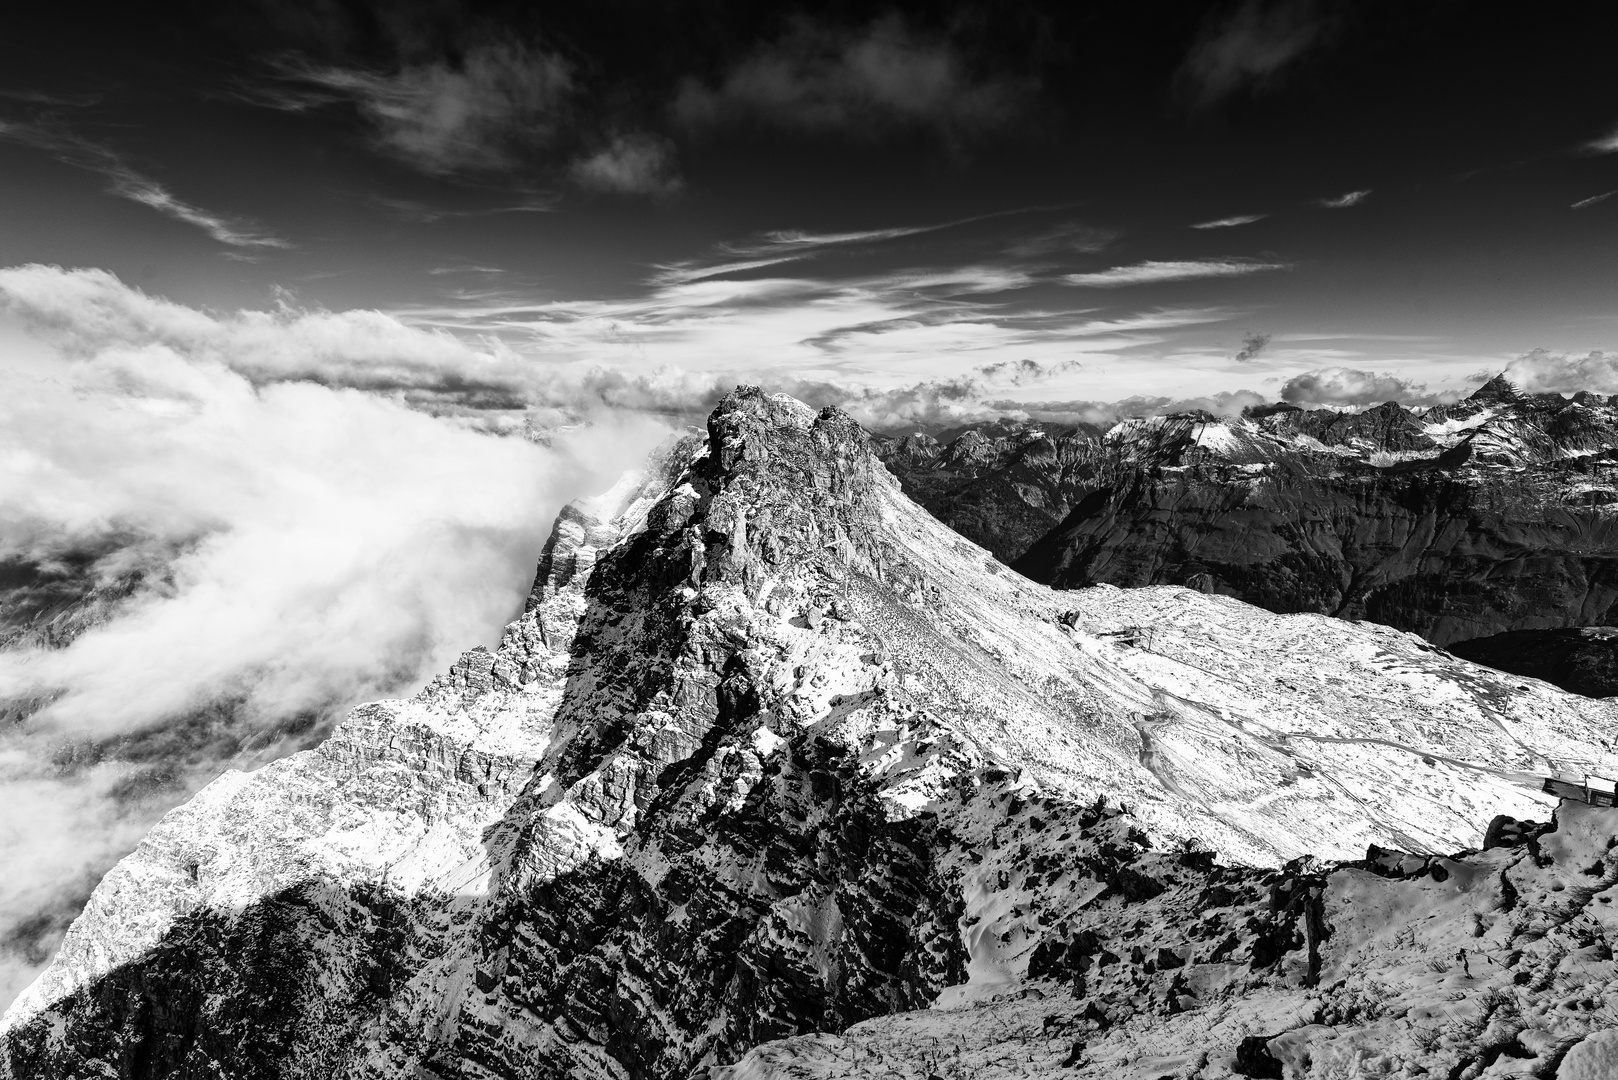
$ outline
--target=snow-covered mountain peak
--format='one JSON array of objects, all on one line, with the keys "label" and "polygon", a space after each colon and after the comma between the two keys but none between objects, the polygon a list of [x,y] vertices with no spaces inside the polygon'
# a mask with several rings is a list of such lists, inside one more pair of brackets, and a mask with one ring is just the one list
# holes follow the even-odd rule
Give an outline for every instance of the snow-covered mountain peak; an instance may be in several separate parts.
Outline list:
[{"label": "snow-covered mountain peak", "polygon": [[[50,969],[5,1017],[0,1075],[43,1077],[138,1071],[288,1076],[677,1076],[732,1060],[764,1041],[941,1002],[967,1004],[1021,982],[1050,936],[1032,880],[1068,882],[1073,911],[1158,895],[1176,866],[1273,866],[1306,853],[1356,857],[1371,843],[1425,853],[1477,846],[1490,816],[1544,817],[1539,775],[1613,771],[1618,709],[1472,667],[1395,630],[1310,616],[1281,616],[1181,587],[1056,593],[1013,573],[908,500],[848,416],[740,387],[712,415],[706,436],[677,441],[611,493],[563,512],[541,554],[533,594],[496,649],[475,648],[414,699],[359,707],[321,747],[249,774],[228,774],[165,819],[102,883]],[[1258,972],[1297,966],[1280,930],[1240,953]]]}]

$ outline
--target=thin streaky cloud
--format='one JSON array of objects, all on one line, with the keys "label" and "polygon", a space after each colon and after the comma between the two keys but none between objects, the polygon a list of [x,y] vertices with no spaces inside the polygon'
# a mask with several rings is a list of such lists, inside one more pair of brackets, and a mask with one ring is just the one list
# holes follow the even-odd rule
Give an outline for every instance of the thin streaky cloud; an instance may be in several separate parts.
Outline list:
[{"label": "thin streaky cloud", "polygon": [[94,93],[68,94],[55,94],[26,90],[2,90],[0,94],[0,98],[41,106],[81,108],[96,104],[102,99],[102,95]]},{"label": "thin streaky cloud", "polygon": [[1003,132],[1025,114],[1039,84],[1027,75],[983,76],[952,41],[913,31],[897,13],[878,18],[860,32],[841,31],[802,16],[791,21],[787,34],[742,60],[715,85],[690,77],[681,84],[671,110],[675,122],[693,132],[747,124],[801,131],[835,132],[855,139],[875,140],[894,128],[928,129],[951,141]]},{"label": "thin streaky cloud", "polygon": [[1608,133],[1584,144],[1583,149],[1589,153],[1602,154],[1618,152],[1618,126]]},{"label": "thin streaky cloud", "polygon": [[775,230],[763,233],[758,240],[722,243],[717,247],[727,255],[760,256],[779,254],[783,251],[881,242],[951,229],[984,221],[1069,209],[1073,203],[1061,203],[1011,208],[928,224],[853,231],[819,233],[796,229]]},{"label": "thin streaky cloud", "polygon": [[965,266],[851,277],[734,277],[653,284],[641,296],[596,300],[537,300],[525,290],[502,287],[457,289],[436,303],[391,311],[400,324],[468,340],[507,343],[516,352],[558,362],[643,365],[649,362],[690,371],[789,370],[806,379],[809,372],[949,370],[950,365],[1005,360],[1065,361],[1079,354],[1101,356],[1159,345],[1175,328],[1224,321],[1231,313],[1217,309],[1149,309],[1100,317],[1090,304],[1029,309],[1007,302],[1002,294],[1042,280],[1002,266]]},{"label": "thin streaky cloud", "polygon": [[1601,202],[1618,193],[1618,189],[1610,191],[1577,201],[1571,205],[1571,209],[1578,210],[1595,204]]},{"label": "thin streaky cloud", "polygon": [[782,256],[788,258],[802,258],[820,248],[874,243],[937,231],[978,219],[971,218],[929,225],[828,233],[814,233],[801,230],[777,230],[764,233],[761,239],[751,242],[730,242],[719,245],[719,250],[729,255]]},{"label": "thin streaky cloud", "polygon": [[678,172],[675,149],[669,140],[646,132],[632,132],[615,136],[610,143],[593,153],[575,160],[569,168],[570,179],[584,190],[620,195],[639,195],[666,198],[677,193],[685,186]]},{"label": "thin streaky cloud", "polygon": [[149,207],[174,219],[201,229],[218,242],[235,247],[263,247],[286,248],[292,246],[287,241],[247,231],[243,226],[182,201],[156,182],[131,170],[123,169],[108,175],[112,182],[112,193]]},{"label": "thin streaky cloud", "polygon": [[1267,4],[1246,0],[1220,23],[1210,19],[1175,75],[1175,83],[1196,108],[1209,108],[1242,89],[1263,90],[1275,87],[1283,73],[1311,51],[1328,43],[1336,20],[1326,16],[1311,3]]},{"label": "thin streaky cloud", "polygon": [[1345,340],[1360,341],[1395,342],[1435,342],[1443,339],[1433,335],[1357,333],[1334,332],[1310,333],[1306,331],[1273,335],[1273,341],[1290,343]]},{"label": "thin streaky cloud", "polygon": [[1035,235],[1025,237],[1008,244],[1004,249],[1005,255],[1022,260],[1064,260],[1078,254],[1097,254],[1104,250],[1120,236],[1119,230],[1076,221],[1069,221]]},{"label": "thin streaky cloud", "polygon": [[95,143],[54,127],[0,122],[0,137],[47,152],[63,163],[102,175],[110,182],[109,193],[146,206],[173,219],[200,229],[216,241],[233,247],[254,248],[291,248],[291,242],[258,232],[248,224],[208,211],[179,199],[159,182],[133,169],[116,153]]},{"label": "thin streaky cloud", "polygon": [[897,236],[929,231],[943,226],[918,227],[829,234],[813,234],[792,230],[776,231],[764,234],[762,240],[749,243],[726,242],[716,246],[716,251],[727,259],[717,263],[706,257],[659,265],[648,283],[656,285],[681,284],[811,258],[827,247],[865,242],[877,242]]},{"label": "thin streaky cloud", "polygon": [[1268,214],[1237,215],[1194,224],[1189,227],[1196,229],[1209,229],[1235,227],[1256,222],[1268,216]]},{"label": "thin streaky cloud", "polygon": [[687,284],[784,263],[797,261],[811,257],[812,250],[796,254],[789,254],[766,258],[748,259],[703,266],[692,266],[680,264],[661,265],[648,280],[649,285],[660,286]]},{"label": "thin streaky cloud", "polygon": [[660,265],[650,284],[663,285],[685,283],[811,258],[824,249],[838,246],[871,243],[947,228],[959,222],[942,224],[834,233],[810,233],[798,230],[779,230],[765,233],[761,239],[753,242],[728,242],[717,245],[718,252],[725,256],[742,256],[717,263],[699,259]]},{"label": "thin streaky cloud", "polygon": [[554,211],[560,200],[555,195],[541,194],[521,203],[474,209],[452,209],[436,207],[414,200],[374,197],[371,201],[393,213],[403,220],[419,223],[433,223],[441,220],[493,216],[516,213],[545,213]]},{"label": "thin streaky cloud", "polygon": [[975,293],[995,293],[1024,288],[1036,283],[1036,279],[1018,268],[988,265],[968,265],[953,268],[916,271],[901,271],[873,278],[859,280],[868,287],[879,290],[934,290],[945,296]]},{"label": "thin streaky cloud", "polygon": [[1360,203],[1371,194],[1370,188],[1350,191],[1338,196],[1318,199],[1317,204],[1326,208],[1338,209],[1352,207]]},{"label": "thin streaky cloud", "polygon": [[714,254],[660,265],[648,283],[655,285],[681,284],[813,257],[826,250],[840,247],[882,243],[891,240],[936,232],[988,220],[1065,209],[1068,203],[1001,210],[932,224],[837,232],[814,232],[796,229],[771,230],[747,241],[727,241],[715,245]]},{"label": "thin streaky cloud", "polygon": [[507,272],[500,268],[481,265],[467,265],[463,266],[450,266],[430,268],[427,273],[431,275],[445,275],[466,273],[479,274],[503,274]]},{"label": "thin streaky cloud", "polygon": [[789,247],[804,246],[826,246],[878,242],[948,228],[951,223],[832,233],[812,233],[800,230],[779,230],[765,233],[765,240],[771,244]]},{"label": "thin streaky cloud", "polygon": [[1240,259],[1207,259],[1175,261],[1148,261],[1128,266],[1114,267],[1104,271],[1065,275],[1061,280],[1073,285],[1089,287],[1111,287],[1202,279],[1241,276],[1264,272],[1290,269],[1290,264]]},{"label": "thin streaky cloud", "polygon": [[278,64],[282,88],[268,88],[258,96],[261,104],[298,113],[337,100],[350,102],[372,126],[379,147],[432,175],[505,170],[519,164],[528,150],[546,147],[556,139],[575,88],[571,64],[559,55],[513,43],[492,43],[471,48],[455,62],[441,61],[405,66],[394,71],[315,66],[290,57]]}]

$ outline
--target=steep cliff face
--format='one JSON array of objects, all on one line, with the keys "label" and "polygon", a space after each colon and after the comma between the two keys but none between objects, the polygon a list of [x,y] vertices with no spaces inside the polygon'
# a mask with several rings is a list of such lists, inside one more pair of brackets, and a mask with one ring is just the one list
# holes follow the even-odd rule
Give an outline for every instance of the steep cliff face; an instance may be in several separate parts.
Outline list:
[{"label": "steep cliff face", "polygon": [[[1052,586],[1181,584],[1246,600],[1277,612],[1315,612],[1392,624],[1441,645],[1507,631],[1604,624],[1618,597],[1618,405],[1596,396],[1525,398],[1497,379],[1458,405],[1413,412],[1391,403],[1355,414],[1276,407],[1234,421],[1187,415],[1121,423],[1100,437],[1023,432],[976,448],[971,471],[952,464],[953,445],[927,457],[883,447],[889,466],[944,520],[989,543],[1021,572]],[[995,510],[1007,526],[998,534],[978,526],[968,507],[995,501],[1026,504],[1022,512]],[[1039,519],[1065,507],[1062,523],[1036,538]]]},{"label": "steep cliff face", "polygon": [[908,501],[848,417],[742,388],[715,410],[706,439],[687,440],[603,497],[563,513],[542,556],[531,600],[495,650],[474,649],[416,698],[357,708],[320,747],[250,773],[228,773],[172,813],[100,885],[51,966],[0,1024],[0,1076],[679,1077],[736,1061],[757,1045],[938,1005],[965,1006],[1112,953],[1136,904],[1221,886],[1237,938],[1215,961],[1253,972],[1241,995],[1319,966],[1315,907],[1264,908],[1270,887],[1316,889],[1315,869],[1256,870],[1310,853],[1349,858],[1372,844],[1442,852],[1474,845],[1489,814],[1543,815],[1537,775],[1613,771],[1616,705],[1583,701],[1470,666],[1390,628],[1269,612],[1182,588],[1053,592],[1011,572]]}]

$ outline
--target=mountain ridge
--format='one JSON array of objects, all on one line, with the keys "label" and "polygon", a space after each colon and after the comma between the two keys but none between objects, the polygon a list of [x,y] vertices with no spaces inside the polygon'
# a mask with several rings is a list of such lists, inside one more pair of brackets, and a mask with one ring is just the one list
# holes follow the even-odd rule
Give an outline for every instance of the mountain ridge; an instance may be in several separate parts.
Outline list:
[{"label": "mountain ridge", "polygon": [[1192,414],[1123,421],[1102,432],[1080,429],[1054,436],[1042,426],[987,434],[969,430],[947,446],[912,440],[879,440],[878,450],[914,498],[1028,576],[1061,589],[1105,582],[1122,586],[1177,584],[1230,595],[1278,612],[1310,611],[1383,623],[1416,632],[1438,645],[1510,631],[1604,624],[1618,601],[1618,472],[1618,402],[1596,395],[1523,395],[1498,377],[1458,404],[1414,411],[1391,402],[1354,413],[1273,406],[1228,419]]},{"label": "mountain ridge", "polygon": [[[1241,991],[1310,982],[1310,905],[1270,906],[1270,890],[1319,878],[1305,851],[1356,859],[1369,843],[1440,853],[1476,846],[1488,816],[1541,817],[1555,805],[1535,785],[1542,773],[1613,770],[1613,709],[1471,667],[1395,630],[1305,615],[1285,617],[1179,587],[1054,593],[1012,573],[909,501],[849,417],[741,387],[713,413],[706,439],[684,440],[606,495],[563,512],[543,550],[529,602],[495,649],[475,648],[414,699],[360,706],[317,748],[249,773],[227,773],[169,816],[100,885],[50,968],[0,1021],[0,1075],[46,1077],[110,1070],[128,1075],[634,1077],[702,1075],[774,1040],[944,1005],[967,1010],[1067,970],[1056,956],[1132,955],[1126,946],[1085,953],[1073,919],[1118,920],[1150,898],[1232,891],[1219,963],[1246,971]],[[1212,985],[1157,996],[1201,1008],[1217,996]],[[1102,1013],[1123,1009],[1128,980],[1108,990]],[[1089,928],[1112,942],[1123,924]]]}]

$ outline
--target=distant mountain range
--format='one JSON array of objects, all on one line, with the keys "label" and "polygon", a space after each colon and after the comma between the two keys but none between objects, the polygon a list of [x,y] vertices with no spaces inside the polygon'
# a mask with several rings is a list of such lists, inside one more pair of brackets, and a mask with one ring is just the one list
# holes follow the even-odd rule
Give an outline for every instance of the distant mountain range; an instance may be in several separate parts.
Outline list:
[{"label": "distant mountain range", "polygon": [[[706,436],[677,442],[606,494],[565,509],[540,555],[533,594],[495,648],[474,647],[414,699],[361,705],[320,746],[248,772],[229,771],[171,813],[100,884],[49,967],[0,1020],[0,1078],[121,1077],[750,1080],[779,1077],[1106,1078],[1503,1074],[1597,1077],[1613,1062],[1618,809],[1547,796],[1542,779],[1618,772],[1618,705],[1497,674],[1389,627],[1310,614],[1278,615],[1222,595],[1169,585],[1055,591],[1015,573],[912,502],[848,416],[740,387],[711,416]],[[1155,446],[1183,424],[1126,426],[1118,440]]]},{"label": "distant mountain range", "polygon": [[[1461,403],[1413,411],[1392,402],[1354,413],[1268,405],[1231,419],[1189,414],[1125,421],[1106,430],[998,423],[969,428],[945,444],[923,435],[878,439],[876,449],[913,499],[1030,578],[1063,590],[1103,583],[1129,587],[1171,583],[1238,598],[1279,613],[1314,612],[1393,625],[1446,647],[1510,632],[1525,632],[1599,626],[1618,616],[1618,400],[1590,394],[1524,396],[1498,376]],[[1478,645],[1469,654],[1520,674],[1560,681],[1559,667],[1536,658],[1541,650]],[[1578,692],[1618,693],[1604,662],[1589,662]],[[1587,639],[1586,652],[1603,652],[1609,638]]]}]

